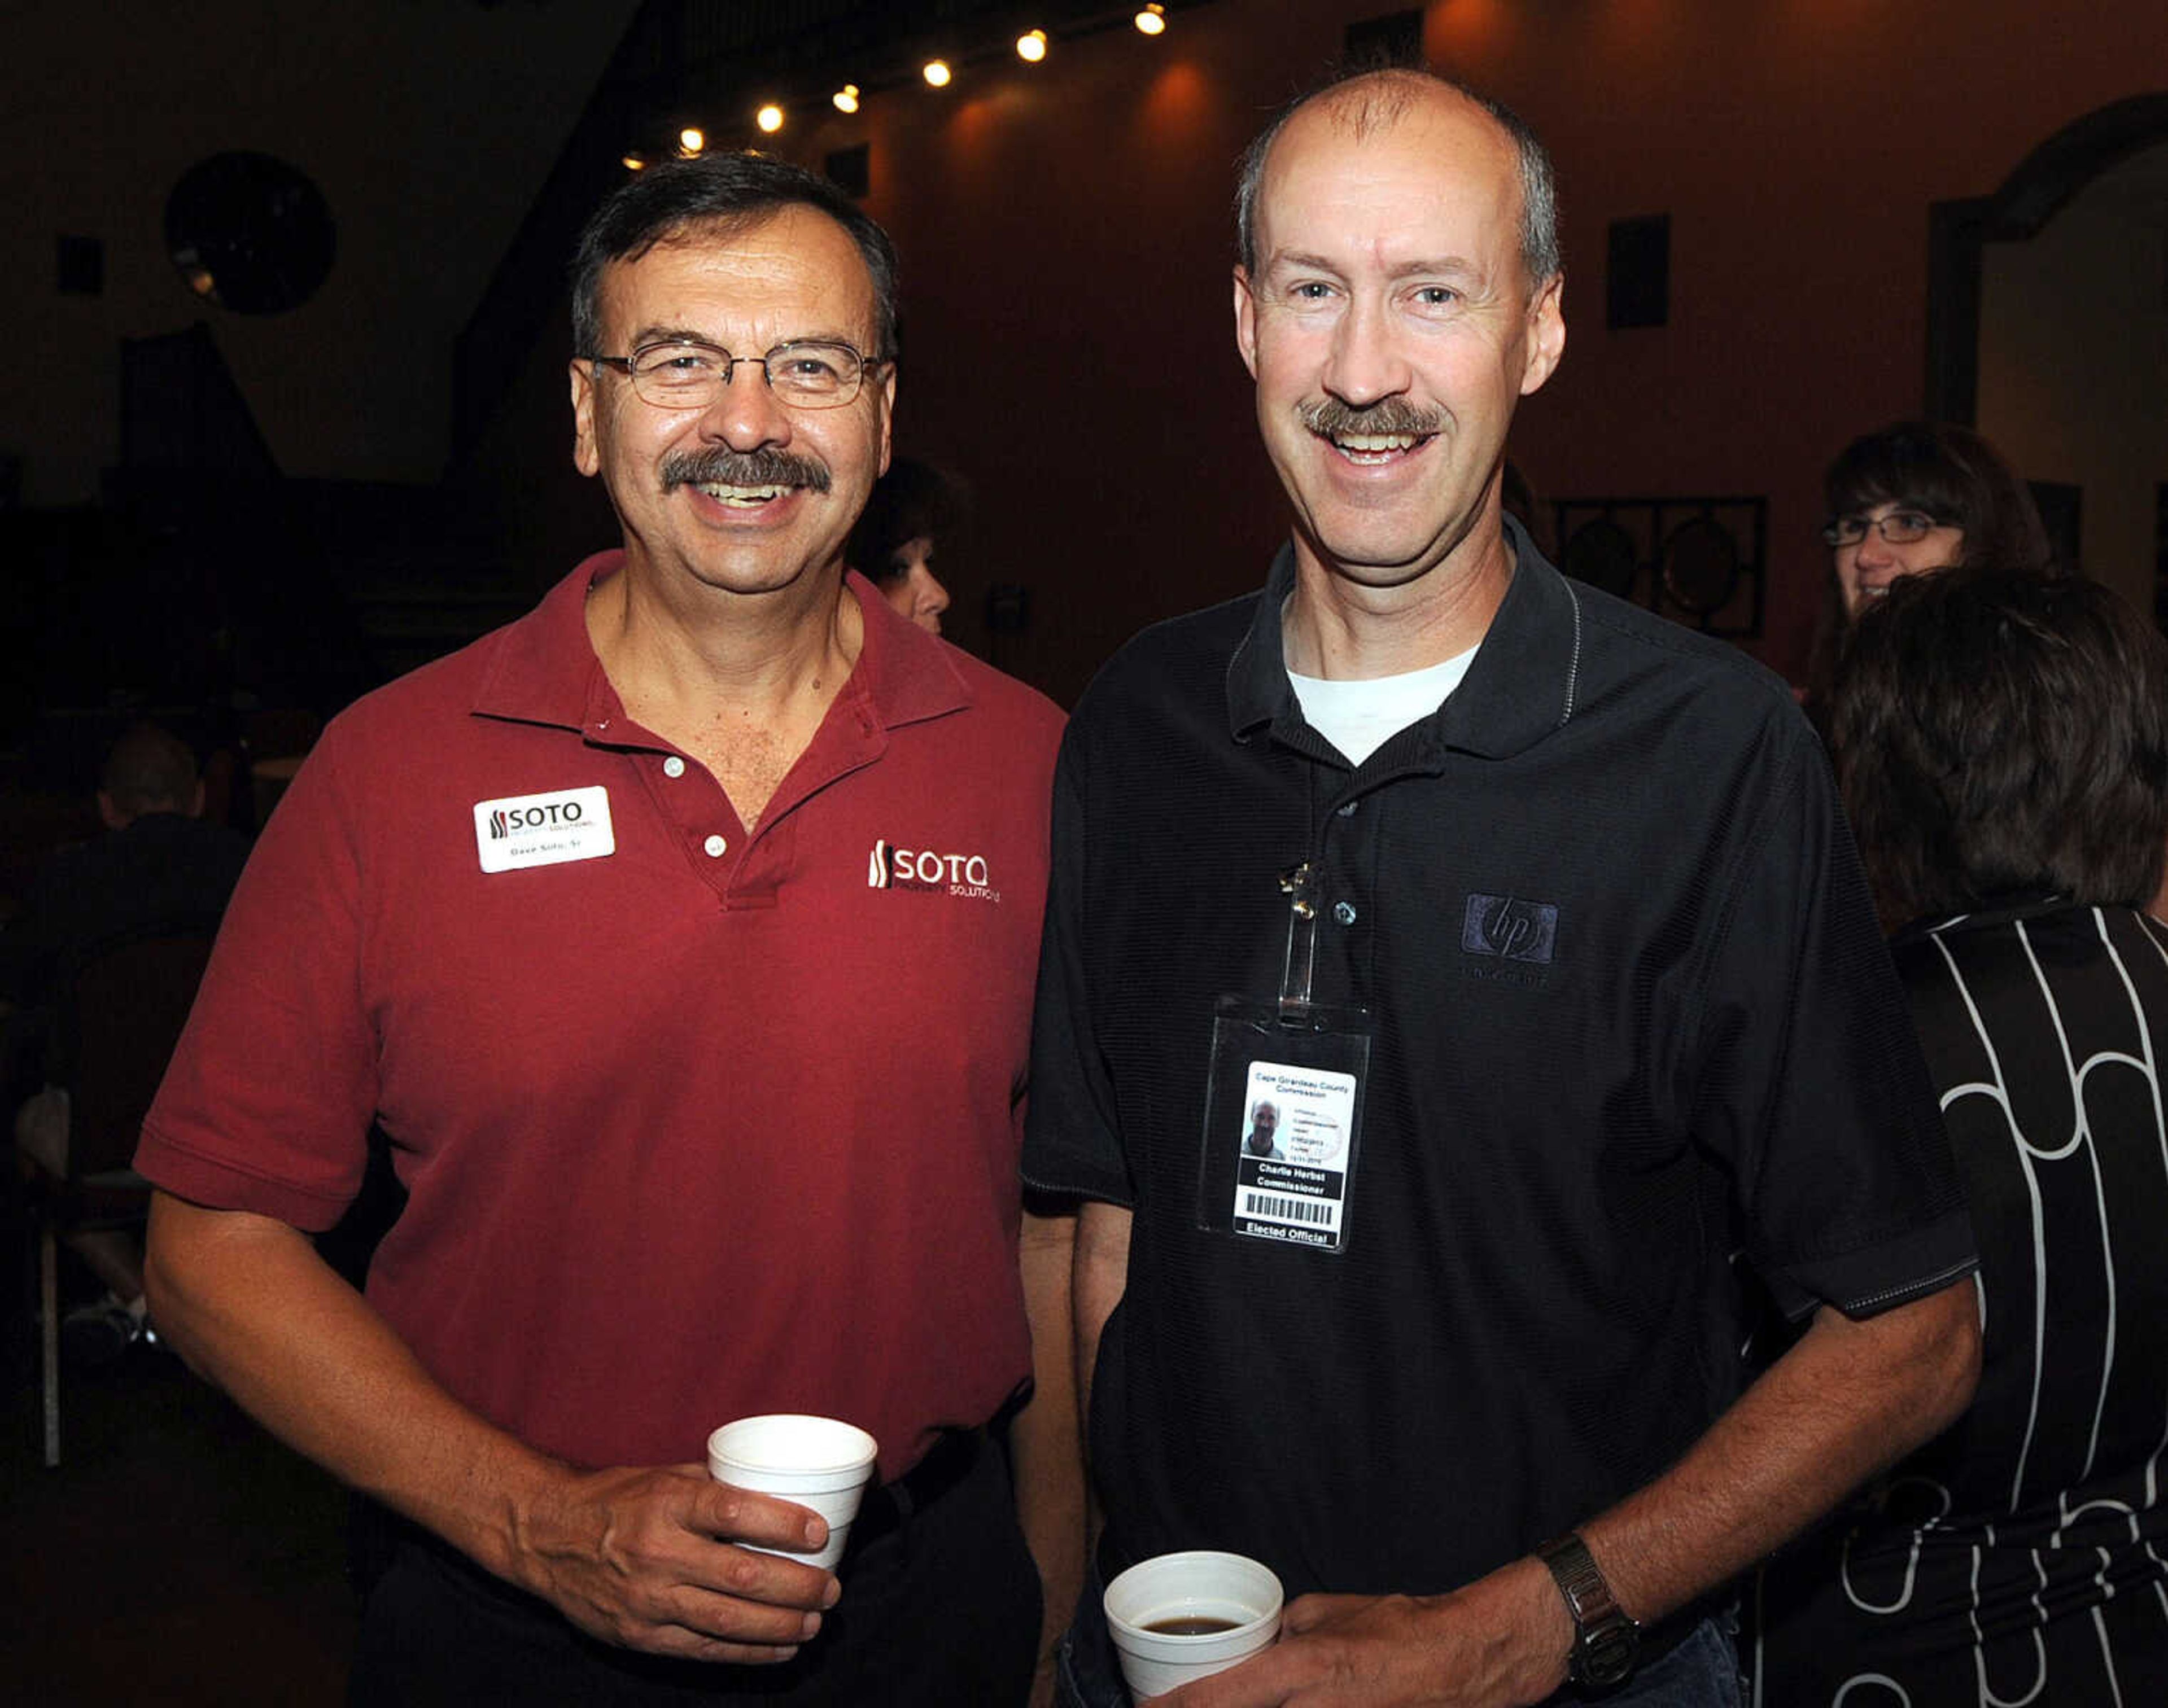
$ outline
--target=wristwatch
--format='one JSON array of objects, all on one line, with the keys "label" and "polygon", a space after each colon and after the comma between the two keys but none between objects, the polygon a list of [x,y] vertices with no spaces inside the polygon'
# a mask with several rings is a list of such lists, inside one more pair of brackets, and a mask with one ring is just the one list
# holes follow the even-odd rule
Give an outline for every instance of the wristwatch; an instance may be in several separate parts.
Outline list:
[{"label": "wristwatch", "polygon": [[1618,1607],[1605,1579],[1580,1536],[1572,1532],[1541,1545],[1535,1552],[1554,1577],[1576,1628],[1575,1643],[1568,1658],[1569,1679],[1576,1684],[1608,1687],[1624,1680],[1634,1668],[1641,1626]]}]

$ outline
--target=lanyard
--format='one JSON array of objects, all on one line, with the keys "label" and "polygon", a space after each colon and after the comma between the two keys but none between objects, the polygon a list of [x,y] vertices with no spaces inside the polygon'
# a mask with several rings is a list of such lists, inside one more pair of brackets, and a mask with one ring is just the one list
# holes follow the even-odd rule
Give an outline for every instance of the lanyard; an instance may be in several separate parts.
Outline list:
[{"label": "lanyard", "polygon": [[1289,898],[1289,932],[1278,1006],[1283,1016],[1292,1017],[1311,1004],[1318,910],[1315,897],[1317,874],[1311,861],[1305,860],[1282,873],[1279,881],[1280,890]]}]

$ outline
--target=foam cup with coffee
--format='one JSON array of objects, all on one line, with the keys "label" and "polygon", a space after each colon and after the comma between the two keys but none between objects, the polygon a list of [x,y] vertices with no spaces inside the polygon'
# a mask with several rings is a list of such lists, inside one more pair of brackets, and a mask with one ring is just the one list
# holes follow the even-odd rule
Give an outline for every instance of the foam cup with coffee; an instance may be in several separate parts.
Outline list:
[{"label": "foam cup with coffee", "polygon": [[1129,1567],[1108,1583],[1103,1605],[1129,1689],[1138,1698],[1161,1695],[1195,1679],[1229,1668],[1273,1643],[1279,1632],[1283,1588],[1269,1568],[1243,1556],[1209,1551],[1193,1551],[1160,1556]]}]

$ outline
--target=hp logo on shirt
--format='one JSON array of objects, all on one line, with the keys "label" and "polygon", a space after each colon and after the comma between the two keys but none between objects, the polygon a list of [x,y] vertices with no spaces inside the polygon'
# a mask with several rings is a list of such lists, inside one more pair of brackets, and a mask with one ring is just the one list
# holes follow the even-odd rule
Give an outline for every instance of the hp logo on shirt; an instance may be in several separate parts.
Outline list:
[{"label": "hp logo on shirt", "polygon": [[1559,913],[1556,904],[1528,901],[1509,896],[1472,894],[1468,898],[1461,939],[1464,952],[1514,961],[1549,964],[1554,960]]}]

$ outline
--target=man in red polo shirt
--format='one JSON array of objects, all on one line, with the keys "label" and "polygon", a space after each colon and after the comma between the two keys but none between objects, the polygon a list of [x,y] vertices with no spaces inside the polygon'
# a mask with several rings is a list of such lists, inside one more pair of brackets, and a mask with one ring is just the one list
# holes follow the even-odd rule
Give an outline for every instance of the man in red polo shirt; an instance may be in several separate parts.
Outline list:
[{"label": "man in red polo shirt", "polygon": [[[361,1701],[1022,1701],[1044,1651],[1040,1587],[1023,1533],[1052,1565],[1044,1604],[1066,1616],[1080,1502],[1064,1323],[1066,1244],[1021,1214],[1016,1166],[1059,713],[1045,700],[918,630],[842,566],[848,535],[888,456],[894,388],[895,255],[879,229],[822,179],[744,155],[672,166],[629,182],[591,221],[577,263],[571,382],[577,466],[608,485],[624,544],[582,564],[526,618],[361,702],[332,726],[263,836],[137,1159],[156,1185],[148,1289],[161,1330],[275,1431],[396,1514],[392,1560],[369,1598],[353,1686]],[[699,1461],[707,1432],[734,1417],[783,1410],[840,1415],[877,1437],[880,1469],[837,1573],[752,1548],[815,1546],[826,1531],[804,1509],[712,1483]],[[372,1119],[387,1133],[410,1199],[357,1296],[311,1246],[356,1191]]]}]

